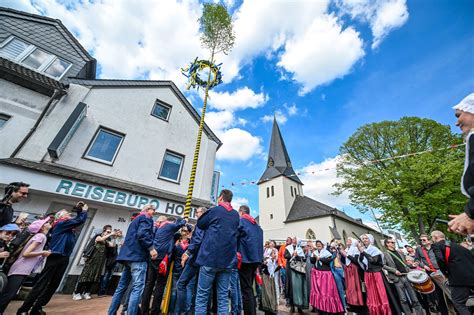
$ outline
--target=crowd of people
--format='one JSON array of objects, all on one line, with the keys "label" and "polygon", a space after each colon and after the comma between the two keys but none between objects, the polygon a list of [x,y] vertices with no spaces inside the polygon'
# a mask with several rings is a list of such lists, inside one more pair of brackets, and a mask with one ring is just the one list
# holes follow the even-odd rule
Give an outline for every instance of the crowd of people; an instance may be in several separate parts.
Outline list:
[{"label": "crowd of people", "polygon": [[[474,289],[474,259],[470,237],[474,230],[474,156],[471,152],[474,145],[474,93],[455,107],[459,125],[466,136],[467,143],[465,168],[461,187],[464,194],[470,198],[463,214],[450,216],[449,230],[469,237],[461,244],[447,240],[443,232],[437,231],[420,235],[421,245],[399,249],[394,238],[383,239],[383,245],[377,246],[372,235],[364,234],[344,241],[302,240],[290,236],[280,245],[273,241],[263,242],[263,232],[257,221],[251,216],[249,207],[244,205],[235,211],[231,204],[234,193],[225,189],[220,192],[217,205],[209,209],[199,207],[196,211],[197,220],[193,226],[188,219],[160,216],[154,221],[155,207],[148,203],[133,217],[124,238],[121,231],[107,225],[89,241],[82,254],[85,264],[72,296],[73,300],[91,299],[91,292],[97,288],[99,295],[105,295],[117,263],[123,267],[108,310],[108,315],[116,315],[121,306],[121,313],[130,315],[167,314],[256,314],[257,308],[268,314],[277,314],[282,301],[293,312],[301,312],[305,309],[323,314],[342,314],[348,312],[371,315],[440,313],[446,315],[452,307],[461,315],[472,314],[473,301],[470,297]],[[29,223],[24,216],[14,217],[13,205],[28,197],[29,185],[22,182],[14,182],[6,186],[4,197],[0,203],[0,315],[4,312],[31,273],[38,273],[33,286],[17,311],[18,315],[45,315],[44,308],[57,290],[67,270],[77,238],[77,230],[86,222],[88,205],[79,201],[71,210],[63,209]]]}]

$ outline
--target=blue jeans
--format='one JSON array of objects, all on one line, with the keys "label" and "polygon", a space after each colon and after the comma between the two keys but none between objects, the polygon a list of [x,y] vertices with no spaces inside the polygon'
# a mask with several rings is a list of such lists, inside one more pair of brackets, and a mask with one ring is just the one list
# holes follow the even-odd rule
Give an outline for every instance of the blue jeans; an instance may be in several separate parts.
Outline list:
[{"label": "blue jeans", "polygon": [[230,290],[231,310],[231,314],[233,315],[237,315],[242,313],[242,300],[240,284],[240,279],[239,274],[237,269],[233,269],[231,272],[230,281]]},{"label": "blue jeans", "polygon": [[130,296],[128,306],[128,314],[132,315],[136,315],[138,311],[138,307],[145,284],[146,273],[147,269],[147,262],[125,262],[124,265],[124,269],[117,287],[113,296],[111,304],[108,311],[108,315],[115,315],[120,305],[121,300],[129,285],[131,284],[132,288],[130,292]]},{"label": "blue jeans", "polygon": [[176,287],[177,289],[177,283],[180,277],[180,274],[173,273],[172,278],[172,286],[171,293],[168,310],[169,314],[179,314],[177,311],[177,307],[176,303],[177,299],[177,292]]},{"label": "blue jeans", "polygon": [[216,280],[218,304],[218,315],[229,314],[228,301],[228,297],[230,280],[232,269],[228,268],[218,268],[203,266],[199,270],[198,287],[196,299],[195,315],[203,315],[207,314],[207,307],[214,280]]},{"label": "blue jeans", "polygon": [[195,293],[196,279],[199,272],[199,267],[194,266],[188,263],[185,266],[178,281],[177,286],[177,302],[176,309],[179,314],[190,314],[191,310],[193,297]]},{"label": "blue jeans", "polygon": [[100,288],[98,294],[99,296],[107,294],[106,293],[108,284],[113,274],[113,269],[115,268],[111,267],[113,268],[107,268],[104,275],[101,280],[100,283]]}]

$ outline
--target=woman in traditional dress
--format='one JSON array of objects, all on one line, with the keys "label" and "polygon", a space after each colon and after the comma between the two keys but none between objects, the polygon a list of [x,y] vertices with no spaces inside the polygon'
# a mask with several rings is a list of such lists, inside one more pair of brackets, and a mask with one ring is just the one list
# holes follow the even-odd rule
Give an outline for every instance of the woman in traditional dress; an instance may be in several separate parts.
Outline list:
[{"label": "woman in traditional dress", "polygon": [[85,265],[80,276],[73,297],[74,301],[84,299],[88,300],[91,299],[90,291],[94,283],[99,283],[105,265],[106,257],[106,242],[111,242],[110,238],[116,234],[112,230],[112,225],[105,225],[101,234],[95,236],[94,250],[91,257],[86,260]]},{"label": "woman in traditional dress", "polygon": [[374,246],[374,237],[369,234],[362,234],[361,239],[363,244],[359,243],[358,245],[358,249],[360,253],[359,259],[359,263],[365,272],[364,277],[367,293],[367,304],[369,315],[392,315],[387,294],[387,290],[383,278],[382,269],[384,264],[383,261],[383,254],[379,249]]},{"label": "woman in traditional dress", "polygon": [[275,278],[276,273],[281,268],[278,264],[278,256],[276,252],[272,252],[270,257],[267,258],[262,265],[262,276],[263,280],[262,289],[262,295],[261,308],[266,315],[278,314],[278,307],[277,288]]},{"label": "woman in traditional dress", "polygon": [[359,241],[349,237],[346,242],[347,250],[341,250],[342,259],[344,264],[344,269],[346,289],[346,298],[348,305],[348,310],[355,313],[362,314],[366,314],[367,310],[364,304],[364,295],[362,291],[363,271],[358,262],[360,253],[357,247]]},{"label": "woman in traditional dress", "polygon": [[316,243],[316,250],[311,258],[311,263],[313,263],[314,267],[311,272],[312,274],[312,281],[310,303],[313,307],[317,309],[320,314],[344,314],[344,308],[340,298],[334,276],[331,270],[331,264],[333,260],[333,254],[326,249],[322,241],[318,240]]},{"label": "woman in traditional dress", "polygon": [[[300,245],[300,241],[298,243],[296,237],[292,237],[292,245],[287,245],[284,256],[287,261],[287,280],[286,284],[287,286],[286,290],[292,314],[297,307],[299,313],[303,313],[302,308],[308,308],[307,283],[305,278],[305,274],[297,271],[291,268],[292,262],[293,261],[299,264],[306,261],[303,250]],[[305,266],[302,268],[305,269]]]}]

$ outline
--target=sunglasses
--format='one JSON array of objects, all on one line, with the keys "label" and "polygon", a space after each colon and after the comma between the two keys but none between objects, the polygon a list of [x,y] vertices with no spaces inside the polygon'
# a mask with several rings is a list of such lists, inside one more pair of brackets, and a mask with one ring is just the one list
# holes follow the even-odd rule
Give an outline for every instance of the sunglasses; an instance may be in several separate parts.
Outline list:
[{"label": "sunglasses", "polygon": [[395,244],[395,242],[393,241],[388,241],[387,244]]},{"label": "sunglasses", "polygon": [[423,242],[429,241],[426,239],[421,239],[422,243]]}]

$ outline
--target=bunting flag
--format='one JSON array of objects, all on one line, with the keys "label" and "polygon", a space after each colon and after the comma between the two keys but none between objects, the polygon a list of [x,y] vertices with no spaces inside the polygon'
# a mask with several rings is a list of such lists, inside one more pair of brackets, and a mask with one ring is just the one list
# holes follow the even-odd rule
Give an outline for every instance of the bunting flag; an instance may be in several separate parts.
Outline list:
[{"label": "bunting flag", "polygon": [[[390,160],[400,159],[403,158],[415,156],[433,152],[454,149],[465,146],[465,142],[461,144],[453,144],[448,147],[429,150],[405,154],[381,159],[361,161],[363,162],[360,164],[367,165],[374,164]],[[257,180],[244,180],[237,182],[232,182],[226,185],[224,184],[221,185],[222,188],[242,186],[243,187],[247,186],[256,185],[259,181]],[[321,169],[303,172],[297,172],[293,175],[287,175],[286,177],[298,176],[303,175],[316,175],[319,173],[329,171],[337,168],[335,167],[330,167]],[[266,178],[260,181],[264,181],[270,180],[270,178]]]}]

